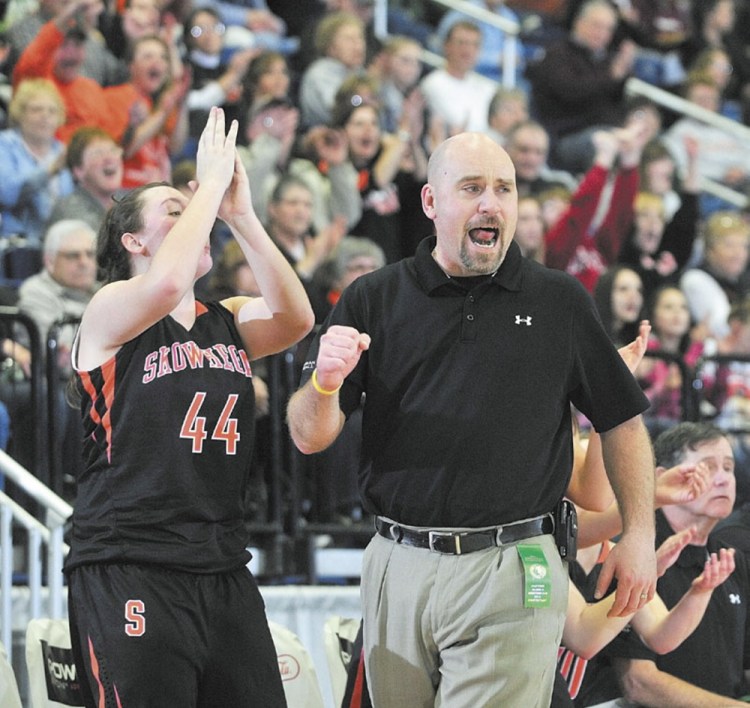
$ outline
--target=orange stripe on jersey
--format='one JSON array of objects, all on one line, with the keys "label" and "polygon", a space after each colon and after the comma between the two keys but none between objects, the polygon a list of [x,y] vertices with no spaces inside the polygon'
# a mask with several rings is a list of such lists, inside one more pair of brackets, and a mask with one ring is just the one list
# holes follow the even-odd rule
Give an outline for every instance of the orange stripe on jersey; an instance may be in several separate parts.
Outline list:
[{"label": "orange stripe on jersey", "polygon": [[559,658],[558,660],[559,669],[563,676],[567,679],[568,673],[569,673],[573,662],[576,655],[570,650],[566,650],[561,662]]},{"label": "orange stripe on jersey", "polygon": [[568,678],[568,687],[569,695],[573,698],[577,697],[582,685],[588,662],[589,661],[580,657],[576,657],[576,661],[573,667],[573,670]]},{"label": "orange stripe on jersey", "polygon": [[99,708],[106,708],[105,692],[99,673],[99,664],[94,651],[93,644],[90,636],[88,636],[89,659],[91,667],[92,674],[98,686],[98,699],[97,703]]},{"label": "orange stripe on jersey", "polygon": [[111,357],[101,368],[103,379],[103,383],[102,392],[104,397],[105,407],[105,411],[101,421],[104,428],[107,442],[107,459],[111,464],[112,448],[112,434],[111,413],[114,396],[115,386],[115,372],[116,368],[115,361],[115,357]]},{"label": "orange stripe on jersey", "polygon": [[94,404],[97,397],[97,393],[94,385],[88,372],[80,371],[82,372],[78,372],[84,389],[92,401],[90,417],[97,426],[101,420],[97,410],[96,409]]},{"label": "orange stripe on jersey", "polygon": [[111,424],[111,407],[114,396],[115,380],[115,358],[111,357],[101,368],[103,380],[102,393],[104,401],[104,412],[101,416],[96,407],[99,395],[89,373],[84,371],[78,372],[84,389],[91,400],[90,417],[96,425],[100,425],[104,428],[107,445],[107,453],[108,461],[111,462],[112,431]]},{"label": "orange stripe on jersey", "polygon": [[208,312],[208,308],[202,302],[196,301],[196,316],[200,316]]}]

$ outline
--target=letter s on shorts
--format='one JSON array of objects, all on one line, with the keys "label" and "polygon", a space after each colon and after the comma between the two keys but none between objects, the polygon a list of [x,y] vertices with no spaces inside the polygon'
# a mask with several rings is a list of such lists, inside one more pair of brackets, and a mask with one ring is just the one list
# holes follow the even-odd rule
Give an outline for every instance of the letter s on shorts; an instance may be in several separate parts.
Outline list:
[{"label": "letter s on shorts", "polygon": [[145,610],[145,605],[143,601],[139,600],[128,600],[125,605],[125,618],[127,621],[125,625],[125,633],[131,637],[139,637],[145,634],[146,629]]}]

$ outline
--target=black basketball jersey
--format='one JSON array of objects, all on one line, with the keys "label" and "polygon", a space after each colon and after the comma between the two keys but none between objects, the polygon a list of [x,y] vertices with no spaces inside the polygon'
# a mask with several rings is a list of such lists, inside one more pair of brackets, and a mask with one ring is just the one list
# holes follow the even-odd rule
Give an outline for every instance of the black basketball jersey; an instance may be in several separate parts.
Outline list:
[{"label": "black basketball jersey", "polygon": [[169,315],[120,348],[116,355],[95,370],[78,372],[84,430],[84,470],[80,476],[73,520],[71,547],[66,570],[88,562],[147,563],[190,572],[218,572],[242,566],[250,559],[243,516],[243,494],[248,475],[254,435],[254,397],[251,368],[230,312],[219,303],[197,303],[197,318],[189,331]]}]

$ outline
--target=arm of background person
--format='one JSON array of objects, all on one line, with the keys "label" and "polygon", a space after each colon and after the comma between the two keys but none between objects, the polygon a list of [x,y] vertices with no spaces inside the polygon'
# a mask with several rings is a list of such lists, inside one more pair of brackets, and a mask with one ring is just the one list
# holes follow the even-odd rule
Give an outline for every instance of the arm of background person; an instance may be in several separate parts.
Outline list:
[{"label": "arm of background person", "polygon": [[[708,474],[704,468],[698,468],[694,465],[678,465],[669,469],[657,468],[654,507],[658,508],[671,504],[684,504],[700,497],[708,487]],[[622,520],[616,501],[603,511],[585,509],[578,509],[578,544],[580,548],[586,548],[612,538],[622,532]]]},{"label": "arm of background person", "polygon": [[705,690],[659,669],[653,661],[644,659],[615,659],[613,665],[625,697],[630,701],[638,705],[662,708],[728,708],[734,706],[743,706],[748,707],[746,703]]}]

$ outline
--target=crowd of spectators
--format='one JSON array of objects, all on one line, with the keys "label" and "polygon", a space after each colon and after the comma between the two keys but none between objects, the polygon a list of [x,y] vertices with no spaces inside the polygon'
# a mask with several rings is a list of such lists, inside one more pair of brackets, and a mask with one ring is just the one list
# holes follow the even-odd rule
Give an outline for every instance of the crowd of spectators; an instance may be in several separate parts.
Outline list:
[{"label": "crowd of spectators", "polygon": [[[422,211],[420,191],[432,149],[448,136],[467,130],[484,132],[506,148],[516,168],[519,197],[518,242],[525,256],[572,274],[591,292],[612,339],[620,348],[635,339],[642,318],[652,321],[647,353],[634,372],[653,405],[645,418],[654,437],[686,418],[711,420],[727,433],[736,464],[737,508],[750,499],[750,228],[750,140],[740,127],[750,125],[750,1],[734,0],[513,2],[470,0],[473,6],[518,24],[522,33],[510,50],[504,33],[458,11],[448,11],[430,3],[388,3],[389,39],[375,38],[373,0],[118,0],[40,0],[37,6],[7,2],[0,44],[0,246],[5,304],[15,304],[35,321],[44,337],[56,318],[76,315],[96,288],[91,239],[120,190],[159,180],[189,190],[198,136],[210,106],[219,105],[240,123],[239,153],[250,178],[254,208],[308,290],[320,323],[348,281],[410,255],[432,228]],[[314,521],[350,517],[356,507],[357,421],[333,450],[309,463],[305,505]],[[253,292],[253,277],[219,223],[212,234],[216,273],[200,287],[206,297]],[[641,79],[722,118],[715,126],[627,93],[629,78]],[[0,393],[7,394],[9,377],[29,379],[27,340],[4,327]],[[20,439],[29,433],[23,406],[5,399],[10,411],[10,449],[25,459]],[[36,251],[38,272],[10,273],[8,256],[16,250]],[[268,411],[268,391],[260,365],[256,388],[261,426]],[[424,48],[442,55],[439,67],[421,63]],[[509,80],[502,67],[511,58],[516,68]]]}]

